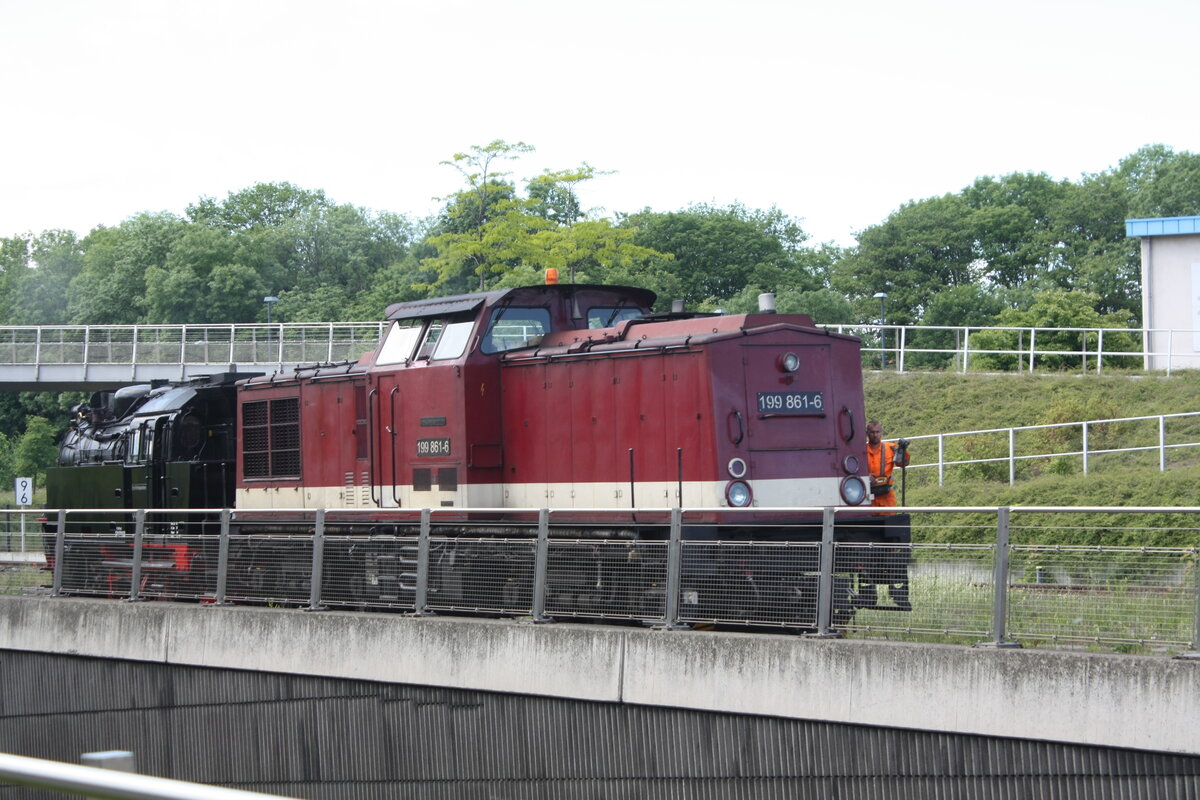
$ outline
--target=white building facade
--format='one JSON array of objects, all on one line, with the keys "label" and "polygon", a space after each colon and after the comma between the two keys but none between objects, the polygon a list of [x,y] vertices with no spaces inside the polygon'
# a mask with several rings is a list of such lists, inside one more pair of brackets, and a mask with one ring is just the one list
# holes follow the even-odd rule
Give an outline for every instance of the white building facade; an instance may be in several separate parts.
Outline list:
[{"label": "white building facade", "polygon": [[1141,239],[1142,318],[1146,333],[1144,340],[1144,365],[1146,370],[1169,370],[1181,368],[1200,368],[1200,216],[1126,220],[1127,237],[1137,237]]}]

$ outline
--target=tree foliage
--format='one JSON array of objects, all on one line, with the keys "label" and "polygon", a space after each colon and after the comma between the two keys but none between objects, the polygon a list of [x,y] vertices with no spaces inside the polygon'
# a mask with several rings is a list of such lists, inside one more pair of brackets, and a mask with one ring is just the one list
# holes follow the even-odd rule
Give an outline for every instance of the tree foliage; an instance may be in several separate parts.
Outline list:
[{"label": "tree foliage", "polygon": [[[323,192],[285,182],[259,183],[219,198],[201,197],[181,217],[164,212],[136,214],[114,227],[99,227],[82,237],[60,229],[0,239],[0,319],[9,324],[238,323],[265,319],[264,295],[280,297],[272,312],[279,321],[374,319],[392,302],[541,280],[546,269],[556,268],[564,281],[637,284],[698,309],[754,310],[758,292],[773,291],[780,309],[803,311],[826,323],[878,321],[877,292],[886,292],[888,323],[974,328],[1027,316],[1038,303],[1060,305],[1063,293],[1076,295],[1057,318],[1083,328],[1093,321],[1138,323],[1141,310],[1139,244],[1123,235],[1126,218],[1200,214],[1200,156],[1153,143],[1120,160],[1117,167],[1069,181],[1034,172],[980,177],[957,193],[911,201],[859,234],[857,247],[811,246],[799,220],[779,210],[697,204],[671,211],[642,210],[605,216],[588,209],[585,199],[590,180],[606,174],[587,163],[518,178],[518,168],[533,146],[499,139],[458,152],[445,161],[462,181],[433,219],[419,221],[336,202]],[[954,332],[930,330],[931,349],[954,350]]]}]

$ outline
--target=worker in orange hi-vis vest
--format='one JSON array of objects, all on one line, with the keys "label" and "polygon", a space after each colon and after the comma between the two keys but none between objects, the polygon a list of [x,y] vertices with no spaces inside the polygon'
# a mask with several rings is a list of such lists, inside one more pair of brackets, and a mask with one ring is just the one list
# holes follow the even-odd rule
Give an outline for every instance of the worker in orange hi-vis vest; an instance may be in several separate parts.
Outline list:
[{"label": "worker in orange hi-vis vest", "polygon": [[873,495],[872,506],[889,507],[897,505],[894,489],[894,478],[893,473],[896,466],[905,467],[909,464],[908,441],[901,439],[896,442],[884,442],[882,425],[877,421],[869,421],[866,427],[867,439],[867,462],[871,477],[871,487]]}]

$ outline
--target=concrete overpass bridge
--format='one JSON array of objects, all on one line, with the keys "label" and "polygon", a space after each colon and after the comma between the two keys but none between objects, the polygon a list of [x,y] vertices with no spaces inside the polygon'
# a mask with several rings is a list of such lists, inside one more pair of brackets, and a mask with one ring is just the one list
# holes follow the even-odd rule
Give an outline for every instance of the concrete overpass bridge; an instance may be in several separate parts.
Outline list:
[{"label": "concrete overpass bridge", "polygon": [[66,760],[93,749],[136,750],[139,767],[152,774],[299,796],[324,797],[958,797],[1194,797],[1200,795],[1200,663],[1190,660],[1017,649],[983,648],[515,621],[9,596],[0,598],[0,751]]},{"label": "concrete overpass bridge", "polygon": [[221,372],[270,372],[297,365],[355,360],[376,346],[386,323],[305,323],[237,325],[47,326],[0,326],[0,390],[27,391],[92,391],[159,379],[178,380]]}]

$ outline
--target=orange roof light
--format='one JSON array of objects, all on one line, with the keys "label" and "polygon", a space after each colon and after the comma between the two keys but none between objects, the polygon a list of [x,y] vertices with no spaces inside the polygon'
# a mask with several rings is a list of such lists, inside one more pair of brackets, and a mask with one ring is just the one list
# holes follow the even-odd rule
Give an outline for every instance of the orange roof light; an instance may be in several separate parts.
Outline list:
[{"label": "orange roof light", "polygon": [[558,270],[555,268],[547,268],[545,275],[545,283],[548,285],[554,285],[558,284]]}]

